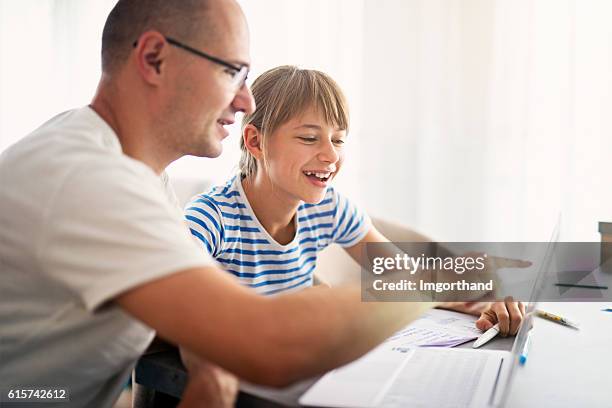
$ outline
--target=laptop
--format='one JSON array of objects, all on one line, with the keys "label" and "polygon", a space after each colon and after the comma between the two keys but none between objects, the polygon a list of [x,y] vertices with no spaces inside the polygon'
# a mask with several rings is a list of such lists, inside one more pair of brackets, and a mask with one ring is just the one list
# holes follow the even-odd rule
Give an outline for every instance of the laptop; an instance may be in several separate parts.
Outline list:
[{"label": "laptop", "polygon": [[443,348],[415,348],[403,354],[393,350],[379,348],[356,361],[326,374],[302,395],[298,402],[303,406],[364,408],[375,407],[428,407],[445,408],[502,407],[508,398],[513,378],[516,373],[520,355],[523,349],[532,325],[533,313],[546,282],[559,232],[558,222],[552,237],[545,251],[534,284],[523,322],[516,337],[511,351]]}]

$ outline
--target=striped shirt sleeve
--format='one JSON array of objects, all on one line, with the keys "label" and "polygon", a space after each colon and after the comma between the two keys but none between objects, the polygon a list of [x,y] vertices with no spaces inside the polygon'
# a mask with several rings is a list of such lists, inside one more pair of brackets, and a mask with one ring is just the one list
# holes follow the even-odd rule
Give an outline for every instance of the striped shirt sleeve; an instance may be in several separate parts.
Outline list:
[{"label": "striped shirt sleeve", "polygon": [[370,229],[371,222],[368,216],[363,211],[334,189],[332,192],[334,200],[336,204],[334,218],[334,224],[332,236],[332,241],[343,247],[350,247],[360,242]]},{"label": "striped shirt sleeve", "polygon": [[198,195],[185,207],[185,216],[187,225],[191,233],[197,242],[211,255],[216,258],[222,252],[224,236],[224,231],[221,213],[218,207],[212,199],[205,195]]}]

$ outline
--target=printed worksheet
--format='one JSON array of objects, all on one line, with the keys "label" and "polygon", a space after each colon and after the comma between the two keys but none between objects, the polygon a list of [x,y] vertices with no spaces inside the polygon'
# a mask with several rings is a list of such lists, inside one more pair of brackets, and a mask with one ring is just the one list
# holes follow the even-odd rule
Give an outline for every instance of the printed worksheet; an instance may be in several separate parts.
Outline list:
[{"label": "printed worksheet", "polygon": [[420,318],[396,333],[389,338],[381,347],[390,348],[400,352],[405,352],[414,347],[453,347],[475,339],[482,333],[476,328],[475,323],[478,317],[452,311],[437,309],[432,309]]}]

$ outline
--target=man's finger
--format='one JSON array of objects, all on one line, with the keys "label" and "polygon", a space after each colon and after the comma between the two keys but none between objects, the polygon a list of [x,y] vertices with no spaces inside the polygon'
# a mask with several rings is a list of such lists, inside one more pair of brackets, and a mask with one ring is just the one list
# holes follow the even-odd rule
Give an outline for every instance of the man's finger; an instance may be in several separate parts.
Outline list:
[{"label": "man's finger", "polygon": [[492,257],[490,258],[494,265],[497,269],[506,268],[524,268],[528,267],[532,265],[531,261],[515,259],[500,257]]}]

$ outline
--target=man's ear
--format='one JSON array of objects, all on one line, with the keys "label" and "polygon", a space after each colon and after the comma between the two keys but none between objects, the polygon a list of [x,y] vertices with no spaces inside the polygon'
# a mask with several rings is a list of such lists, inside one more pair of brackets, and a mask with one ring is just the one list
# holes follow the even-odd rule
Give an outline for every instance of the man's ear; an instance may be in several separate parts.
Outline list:
[{"label": "man's ear", "polygon": [[255,158],[259,160],[263,158],[262,139],[263,135],[253,124],[249,124],[244,127],[242,136],[245,147]]},{"label": "man's ear", "polygon": [[159,84],[166,71],[168,51],[170,46],[166,41],[163,35],[156,31],[147,31],[141,35],[135,44],[134,49],[134,56],[136,60],[137,69],[143,79],[148,83],[152,85]]}]

